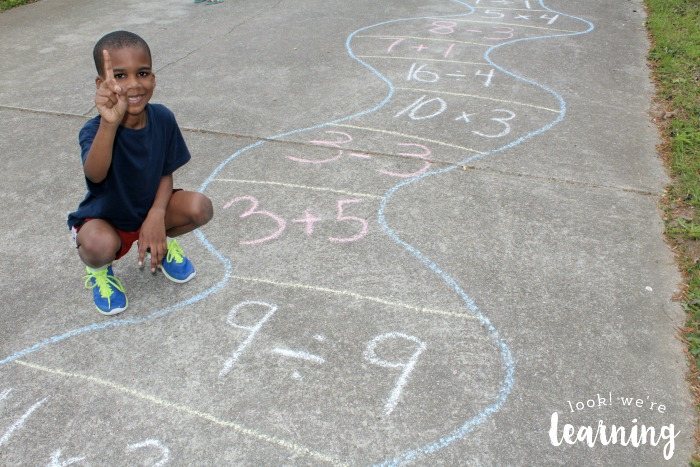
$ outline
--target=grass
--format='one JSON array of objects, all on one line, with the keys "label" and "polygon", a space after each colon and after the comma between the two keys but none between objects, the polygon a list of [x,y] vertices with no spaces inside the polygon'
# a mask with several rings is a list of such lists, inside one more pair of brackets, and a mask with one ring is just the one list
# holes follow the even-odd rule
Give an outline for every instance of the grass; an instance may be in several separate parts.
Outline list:
[{"label": "grass", "polygon": [[[700,0],[646,0],[648,14],[647,25],[652,43],[649,58],[657,85],[657,102],[661,108],[655,117],[661,129],[664,140],[661,149],[672,180],[663,203],[667,238],[675,250],[686,281],[686,286],[681,301],[687,313],[687,320],[683,335],[691,362],[690,381],[696,400],[696,406],[700,405]],[[696,435],[696,451],[692,465],[700,467],[700,437],[697,430]]]},{"label": "grass", "polygon": [[29,3],[32,3],[38,0],[0,0],[0,12],[7,10],[14,7]]}]

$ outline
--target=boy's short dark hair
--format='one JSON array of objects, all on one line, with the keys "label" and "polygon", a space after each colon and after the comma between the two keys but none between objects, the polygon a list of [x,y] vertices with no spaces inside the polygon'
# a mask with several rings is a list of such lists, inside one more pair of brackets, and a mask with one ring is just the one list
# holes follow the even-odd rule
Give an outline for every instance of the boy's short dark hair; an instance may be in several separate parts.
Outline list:
[{"label": "boy's short dark hair", "polygon": [[103,53],[103,49],[117,49],[131,47],[138,47],[143,49],[147,52],[150,60],[151,56],[150,48],[145,40],[135,33],[119,30],[107,34],[98,40],[93,50],[93,56],[98,75],[102,76],[104,72]]}]

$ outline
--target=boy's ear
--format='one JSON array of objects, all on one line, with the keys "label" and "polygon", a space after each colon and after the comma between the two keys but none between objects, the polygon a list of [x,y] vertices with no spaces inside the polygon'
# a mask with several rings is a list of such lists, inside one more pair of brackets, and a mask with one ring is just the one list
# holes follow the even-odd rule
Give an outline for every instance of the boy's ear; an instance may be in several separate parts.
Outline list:
[{"label": "boy's ear", "polygon": [[95,79],[95,83],[97,88],[101,87],[100,86],[103,81],[102,76],[101,78],[98,74]]}]

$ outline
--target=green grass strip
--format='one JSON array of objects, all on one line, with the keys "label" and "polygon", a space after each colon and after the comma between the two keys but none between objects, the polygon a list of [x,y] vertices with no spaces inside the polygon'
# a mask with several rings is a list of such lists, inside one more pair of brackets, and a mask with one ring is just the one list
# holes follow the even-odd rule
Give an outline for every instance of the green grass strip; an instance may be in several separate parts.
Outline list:
[{"label": "green grass strip", "polygon": [[[652,43],[649,58],[657,85],[657,100],[665,108],[660,120],[664,138],[663,153],[672,179],[664,205],[667,236],[677,252],[680,265],[685,275],[687,287],[683,302],[688,316],[684,335],[694,367],[691,371],[691,385],[696,396],[696,403],[700,403],[700,68],[700,0],[646,0],[648,16],[647,25]],[[700,466],[700,453],[697,442],[692,466]]]},{"label": "green grass strip", "polygon": [[[648,0],[648,26],[653,44],[649,57],[654,69],[654,76],[657,82],[657,96],[666,108],[669,119],[664,131],[667,143],[665,150],[669,169],[673,180],[668,190],[667,223],[667,234],[690,254],[700,239],[700,166],[700,0]],[[691,314],[689,323],[696,332],[700,330],[700,259],[687,257],[684,266],[688,275],[689,284],[687,305]],[[693,346],[690,351],[695,355],[700,355],[700,346]]]},{"label": "green grass strip", "polygon": [[0,0],[0,12],[7,10],[11,8],[29,3],[31,3],[38,0]]}]

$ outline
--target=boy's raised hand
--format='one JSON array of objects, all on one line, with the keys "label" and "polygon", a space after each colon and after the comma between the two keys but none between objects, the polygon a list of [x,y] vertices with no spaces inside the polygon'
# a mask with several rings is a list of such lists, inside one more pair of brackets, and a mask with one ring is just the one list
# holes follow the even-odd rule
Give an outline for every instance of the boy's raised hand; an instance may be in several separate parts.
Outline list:
[{"label": "boy's raised hand", "polygon": [[126,95],[126,90],[117,84],[114,75],[110,56],[108,50],[103,50],[104,77],[100,82],[97,88],[95,98],[95,105],[100,115],[107,123],[116,124],[120,123],[125,115],[128,103]]}]

